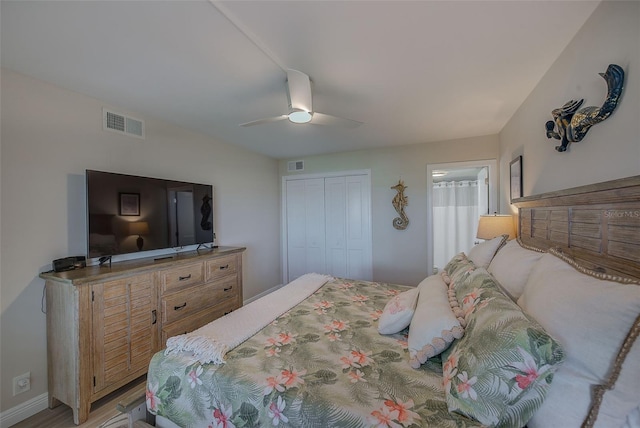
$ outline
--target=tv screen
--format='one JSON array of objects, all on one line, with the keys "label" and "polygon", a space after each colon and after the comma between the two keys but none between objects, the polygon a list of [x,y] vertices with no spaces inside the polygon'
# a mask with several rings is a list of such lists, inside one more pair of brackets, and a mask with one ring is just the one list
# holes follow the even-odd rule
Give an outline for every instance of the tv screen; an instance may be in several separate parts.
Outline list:
[{"label": "tv screen", "polygon": [[213,216],[213,186],[209,185],[97,171],[86,170],[87,206],[87,222],[88,258],[126,254],[193,245],[213,243],[214,239]]}]

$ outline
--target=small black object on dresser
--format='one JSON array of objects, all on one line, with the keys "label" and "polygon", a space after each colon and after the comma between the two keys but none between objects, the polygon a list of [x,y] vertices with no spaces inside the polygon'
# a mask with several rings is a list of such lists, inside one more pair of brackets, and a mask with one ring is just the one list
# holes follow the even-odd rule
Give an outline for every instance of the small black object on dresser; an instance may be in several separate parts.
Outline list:
[{"label": "small black object on dresser", "polygon": [[52,267],[55,272],[69,271],[74,269],[86,267],[86,256],[72,256],[69,257],[53,260]]}]

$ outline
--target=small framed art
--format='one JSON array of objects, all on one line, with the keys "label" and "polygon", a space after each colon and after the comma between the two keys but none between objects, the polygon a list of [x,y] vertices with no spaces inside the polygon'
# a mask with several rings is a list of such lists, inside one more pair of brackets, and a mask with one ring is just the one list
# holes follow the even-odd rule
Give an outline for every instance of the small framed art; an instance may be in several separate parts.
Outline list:
[{"label": "small framed art", "polygon": [[510,200],[511,202],[515,199],[519,198],[523,196],[523,190],[522,167],[522,156],[518,156],[510,162]]},{"label": "small framed art", "polygon": [[119,193],[119,214],[122,216],[140,216],[140,193]]}]

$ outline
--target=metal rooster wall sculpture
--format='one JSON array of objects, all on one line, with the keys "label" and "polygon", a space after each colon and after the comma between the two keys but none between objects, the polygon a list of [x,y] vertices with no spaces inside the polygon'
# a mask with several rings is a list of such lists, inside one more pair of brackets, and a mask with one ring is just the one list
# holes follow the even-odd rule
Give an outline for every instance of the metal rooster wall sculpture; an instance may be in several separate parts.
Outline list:
[{"label": "metal rooster wall sculpture", "polygon": [[[618,65],[614,64],[610,64],[605,73],[597,73],[604,78],[608,86],[608,90],[606,99],[601,107],[589,106],[578,110],[583,103],[584,99],[578,101],[572,100],[567,102],[560,108],[555,109],[551,112],[555,120],[546,122],[546,132],[547,138],[554,138],[561,141],[561,145],[554,148],[559,152],[565,152],[570,143],[581,141],[592,126],[605,120],[612,114],[616,107],[620,98],[623,89],[624,77],[624,70]],[[557,126],[557,131],[553,129]]]}]

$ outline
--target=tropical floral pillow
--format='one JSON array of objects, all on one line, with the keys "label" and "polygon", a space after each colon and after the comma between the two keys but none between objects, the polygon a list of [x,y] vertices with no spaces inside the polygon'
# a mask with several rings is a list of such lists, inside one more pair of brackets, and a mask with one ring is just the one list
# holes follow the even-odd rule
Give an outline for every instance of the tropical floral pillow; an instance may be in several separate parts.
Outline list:
[{"label": "tropical floral pillow", "polygon": [[460,253],[453,257],[444,268],[441,274],[444,281],[450,288],[455,286],[456,282],[462,282],[470,273],[476,269],[476,267],[472,261],[463,253]]},{"label": "tropical floral pillow", "polygon": [[538,323],[527,315],[508,297],[502,292],[491,275],[483,268],[478,268],[456,285],[455,292],[466,321],[465,335],[442,354],[443,368],[443,384],[449,411],[465,415],[487,425],[505,427],[523,427],[542,404],[557,368],[564,359],[564,353],[558,342],[548,335]]}]

